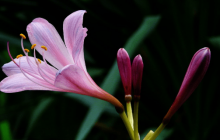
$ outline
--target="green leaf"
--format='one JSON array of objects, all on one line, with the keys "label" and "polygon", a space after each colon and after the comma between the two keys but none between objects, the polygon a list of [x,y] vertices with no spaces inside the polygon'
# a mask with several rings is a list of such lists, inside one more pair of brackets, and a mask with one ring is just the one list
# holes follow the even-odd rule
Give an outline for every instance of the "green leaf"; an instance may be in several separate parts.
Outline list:
[{"label": "green leaf", "polygon": [[[165,128],[159,135],[156,139],[157,140],[164,140],[170,136],[173,132],[173,129],[167,129]],[[154,130],[155,132],[156,128],[150,128],[148,129],[145,131],[143,131],[145,132],[141,134],[140,138],[141,140],[144,139],[144,138],[150,130]]]},{"label": "green leaf", "polygon": [[[11,136],[10,126],[7,120],[4,120],[0,122],[0,136],[1,140],[12,140],[12,134]],[[4,106],[6,101],[6,94],[2,93],[0,93],[0,107],[4,107],[3,108],[4,109],[0,110],[0,115],[2,112],[3,114],[5,109]]]},{"label": "green leaf", "polygon": [[92,78],[93,76],[93,78],[100,75],[104,72],[104,69],[98,68],[87,68],[87,71]]},{"label": "green leaf", "polygon": [[[127,51],[129,53],[130,57],[134,56],[134,52],[138,49],[139,45],[152,31],[156,26],[160,19],[160,16],[149,16],[151,17],[146,17],[141,25],[133,34],[128,40],[125,45],[124,47]],[[102,113],[106,108],[106,107],[109,103],[98,99],[94,99],[96,100],[94,104],[92,104],[89,110],[87,115],[82,124],[76,137],[76,140],[80,140],[84,139],[91,129]],[[117,64],[116,59],[113,65],[108,74],[104,80],[101,86],[101,88],[108,92],[109,93],[114,94],[118,85],[119,85],[120,80],[120,76],[118,71]]]},{"label": "green leaf", "polygon": [[40,116],[51,103],[52,103],[53,99],[54,98],[49,97],[47,98],[43,98],[41,102],[39,102],[39,103],[34,110],[30,118],[31,118],[28,124],[27,130],[25,135],[25,139],[27,139],[29,134],[30,134],[31,131],[33,127],[37,120]]},{"label": "green leaf", "polygon": [[209,42],[215,47],[219,49],[220,49],[220,36],[215,36],[217,37],[213,37],[209,38]]},{"label": "green leaf", "polygon": [[[64,93],[64,96],[74,99],[81,102],[83,104],[89,107],[96,101],[96,98],[84,95],[72,93]],[[109,104],[105,107],[107,108],[103,111],[107,111],[105,112],[115,116],[120,116],[116,113],[118,112],[115,112],[115,108],[110,104]]]},{"label": "green leaf", "polygon": [[5,121],[0,122],[0,126],[1,136],[1,140],[12,140],[10,129],[10,127],[8,121],[5,120]]}]

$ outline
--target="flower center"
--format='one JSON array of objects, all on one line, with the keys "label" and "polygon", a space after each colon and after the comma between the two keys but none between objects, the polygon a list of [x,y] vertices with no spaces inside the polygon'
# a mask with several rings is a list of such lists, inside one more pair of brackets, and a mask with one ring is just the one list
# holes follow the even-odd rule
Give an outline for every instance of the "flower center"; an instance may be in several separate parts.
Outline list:
[{"label": "flower center", "polygon": [[[44,84],[45,82],[47,83],[53,86],[54,86],[55,77],[54,72],[51,67],[51,66],[48,65],[44,57],[44,51],[47,51],[47,47],[45,46],[41,46],[42,50],[45,50],[42,52],[43,60],[36,58],[36,48],[34,48],[38,45],[34,44],[31,47],[31,49],[34,49],[34,59],[36,63],[33,63],[33,61],[31,61],[29,55],[28,57],[28,53],[31,51],[29,49],[25,49],[23,45],[23,39],[26,39],[26,37],[24,34],[20,34],[21,40],[21,46],[23,51],[25,55],[24,58],[26,55],[26,60],[29,66],[27,69],[23,68],[22,69],[21,62],[23,58],[23,55],[21,54],[17,55],[16,59],[20,59],[19,60],[18,64],[13,58],[10,53],[9,48],[9,42],[7,45],[9,55],[12,60],[18,67],[24,75],[26,77],[31,81],[39,85],[44,87],[49,88],[49,87],[41,83],[37,82],[36,83],[36,79],[42,81]],[[31,69],[31,73],[29,69],[29,68]],[[42,63],[43,62],[45,63]]]}]

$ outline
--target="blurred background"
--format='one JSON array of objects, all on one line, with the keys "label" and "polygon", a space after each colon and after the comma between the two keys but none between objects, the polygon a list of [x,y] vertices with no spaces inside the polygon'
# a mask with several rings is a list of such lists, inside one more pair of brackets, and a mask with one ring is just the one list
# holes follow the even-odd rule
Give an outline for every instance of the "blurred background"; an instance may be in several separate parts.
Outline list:
[{"label": "blurred background", "polygon": [[[124,104],[124,93],[117,67],[116,60],[117,49],[124,47],[128,52],[132,60],[137,54],[141,54],[144,62],[144,69],[141,98],[139,112],[139,132],[142,139],[150,129],[155,130],[159,125],[175,98],[193,54],[201,48],[206,46],[210,47],[212,56],[210,66],[204,78],[199,86],[196,90],[177,112],[157,140],[171,140],[175,139],[182,140],[200,140],[213,139],[218,136],[220,122],[218,120],[220,116],[219,87],[219,80],[220,26],[220,16],[219,1],[197,0],[187,0],[183,1],[167,0],[128,0],[30,0],[0,0],[0,66],[11,61],[8,55],[6,45],[8,40],[10,43],[10,50],[13,58],[22,53],[19,34],[22,33],[27,36],[26,27],[34,18],[39,17],[47,19],[50,23],[54,25],[58,32],[63,36],[63,21],[68,15],[77,10],[86,10],[83,26],[88,28],[87,36],[84,43],[85,59],[88,71],[97,84],[116,97]],[[99,139],[106,140],[129,140],[128,134],[122,121],[112,105],[103,101],[93,98],[76,94],[44,91],[24,91],[24,92],[8,94],[0,92],[0,140],[81,140],[86,139],[95,140]],[[27,38],[24,43],[25,48],[30,48],[31,44]],[[7,76],[1,71],[0,76],[3,79]]]}]

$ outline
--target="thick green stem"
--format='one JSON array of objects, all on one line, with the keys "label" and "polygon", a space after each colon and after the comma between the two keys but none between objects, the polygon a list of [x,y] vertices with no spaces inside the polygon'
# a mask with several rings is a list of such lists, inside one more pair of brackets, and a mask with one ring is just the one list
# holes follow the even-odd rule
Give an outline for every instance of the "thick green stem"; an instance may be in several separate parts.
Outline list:
[{"label": "thick green stem", "polygon": [[152,136],[154,133],[152,130],[150,130],[143,140],[149,140]]},{"label": "thick green stem", "polygon": [[128,119],[133,129],[134,129],[133,119],[133,115],[132,111],[131,102],[129,101],[130,102],[126,102],[126,106],[127,110]]},{"label": "thick green stem", "polygon": [[134,132],[128,119],[126,113],[125,115],[125,111],[124,110],[121,114],[120,112],[120,116],[122,119],[128,132],[131,139],[132,140],[134,140]]},{"label": "thick green stem", "polygon": [[134,103],[134,134],[135,140],[139,140],[138,126],[138,113],[139,103],[140,102],[136,101]]},{"label": "thick green stem", "polygon": [[165,127],[167,125],[163,123],[160,124],[160,125],[156,130],[152,136],[149,140],[155,140],[157,137]]}]

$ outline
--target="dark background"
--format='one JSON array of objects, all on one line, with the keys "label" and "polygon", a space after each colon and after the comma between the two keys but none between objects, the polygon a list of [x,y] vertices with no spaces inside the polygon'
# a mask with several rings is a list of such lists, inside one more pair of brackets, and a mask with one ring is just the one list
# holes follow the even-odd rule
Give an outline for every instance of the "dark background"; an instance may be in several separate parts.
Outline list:
[{"label": "dark background", "polygon": [[[94,0],[26,0],[0,0],[0,60],[1,66],[10,61],[6,48],[7,41],[10,41],[10,50],[13,57],[21,53],[20,40],[19,34],[23,33],[27,36],[26,27],[34,18],[39,17],[45,18],[57,29],[61,36],[63,36],[63,21],[68,15],[77,10],[86,10],[83,26],[88,28],[87,36],[84,43],[85,53],[85,58],[88,71],[98,85],[102,85],[116,59],[117,50],[125,46],[142,24],[145,18],[150,16],[159,17],[154,29],[152,26],[152,32],[147,36],[137,45],[133,48],[131,59],[137,54],[141,54],[144,62],[144,69],[141,98],[139,112],[139,132],[141,136],[151,129],[155,130],[168,110],[175,98],[185,74],[189,63],[194,53],[201,48],[207,46],[211,49],[211,63],[206,75],[197,89],[172,118],[159,139],[200,140],[213,139],[218,136],[219,128],[220,107],[219,96],[219,75],[220,31],[220,1],[198,0],[187,0],[183,1],[167,0]],[[97,139],[108,140],[113,139],[120,140],[129,138],[123,123],[119,116],[111,105],[107,104],[105,110],[100,112],[98,108],[91,110],[97,99],[65,93],[42,91],[26,91],[18,93],[10,94],[0,93],[0,140],[48,140]],[[115,90],[114,95],[124,104],[124,96],[122,84],[119,82],[118,86],[114,87]],[[85,121],[86,116],[90,119],[91,114],[101,114],[96,117],[96,120],[92,117],[89,123]],[[30,48],[31,45],[27,39],[25,43],[26,48]],[[5,74],[1,71],[0,75],[1,79],[6,78]],[[88,132],[87,135],[80,132]],[[83,127],[83,121],[86,125]]]}]

